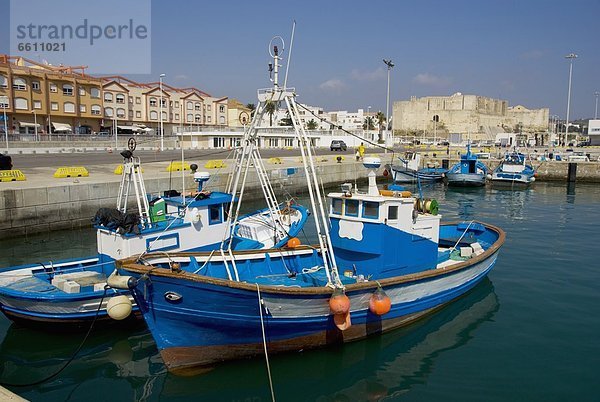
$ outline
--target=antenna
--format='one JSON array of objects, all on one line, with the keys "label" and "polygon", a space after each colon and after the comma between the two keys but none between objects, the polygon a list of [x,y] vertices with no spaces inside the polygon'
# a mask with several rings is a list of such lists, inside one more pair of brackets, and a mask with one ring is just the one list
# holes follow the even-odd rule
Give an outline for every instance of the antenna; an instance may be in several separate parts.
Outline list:
[{"label": "antenna", "polygon": [[290,43],[290,48],[288,56],[288,60],[286,66],[286,70],[283,88],[287,88],[287,82],[289,67],[290,65],[292,52],[294,37],[296,22],[294,19],[293,22],[292,31]]},{"label": "antenna", "polygon": [[[283,38],[280,36],[276,36],[271,39],[269,46],[269,53],[273,60],[273,64],[269,63],[269,71],[273,73],[273,77],[271,80],[274,84],[275,87],[279,87],[278,82],[279,67],[281,67],[280,60],[282,59],[279,53],[283,54],[285,47]],[[281,41],[281,53],[279,50],[278,46],[273,43],[276,41]]]}]

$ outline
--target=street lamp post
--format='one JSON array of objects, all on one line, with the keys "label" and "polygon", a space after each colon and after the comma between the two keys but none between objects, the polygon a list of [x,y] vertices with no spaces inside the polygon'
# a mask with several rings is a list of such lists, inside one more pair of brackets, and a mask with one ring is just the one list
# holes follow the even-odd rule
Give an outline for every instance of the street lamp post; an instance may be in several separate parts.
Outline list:
[{"label": "street lamp post", "polygon": [[568,59],[570,63],[569,76],[568,96],[567,105],[566,121],[565,132],[565,142],[568,142],[568,132],[569,124],[570,104],[571,92],[572,76],[573,60],[579,56],[575,55],[577,54],[571,53],[564,57]]},{"label": "street lamp post", "polygon": [[38,137],[37,122],[37,116],[34,110],[33,109],[32,113],[34,116],[34,124],[35,136],[35,140],[38,141]]},{"label": "street lamp post", "polygon": [[386,112],[386,122],[385,139],[385,143],[386,147],[385,151],[387,154],[387,130],[389,123],[389,99],[390,77],[390,71],[394,66],[394,64],[391,59],[389,60],[383,59],[384,64],[386,64],[388,73],[387,76],[387,91]]},{"label": "street lamp post", "polygon": [[595,112],[594,117],[595,121],[597,119],[598,109],[598,98],[600,94],[600,92],[597,91],[594,93],[595,97]]},{"label": "street lamp post", "polygon": [[8,98],[7,96],[3,96],[1,102],[2,100],[3,111],[4,125],[6,144],[6,149],[8,153],[9,148],[8,135],[8,131],[7,118],[6,109],[8,105]]},{"label": "street lamp post", "polygon": [[160,135],[161,141],[160,150],[163,151],[164,149],[164,140],[163,119],[162,111],[163,101],[163,82],[162,84],[163,78],[167,75],[163,73],[164,74],[160,74],[159,78],[160,96],[160,109],[159,107],[160,113]]},{"label": "street lamp post", "polygon": [[370,125],[371,121],[369,116],[370,112],[371,106],[368,106],[367,109],[366,123],[366,127],[367,131],[370,131]]}]

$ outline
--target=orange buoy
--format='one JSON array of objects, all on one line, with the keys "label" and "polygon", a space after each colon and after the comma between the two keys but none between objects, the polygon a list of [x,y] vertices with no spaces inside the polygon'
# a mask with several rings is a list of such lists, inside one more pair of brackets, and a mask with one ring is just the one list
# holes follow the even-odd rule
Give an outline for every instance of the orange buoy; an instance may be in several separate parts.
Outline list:
[{"label": "orange buoy", "polygon": [[290,248],[295,248],[301,245],[301,241],[296,237],[291,237],[287,242],[287,247]]},{"label": "orange buoy", "polygon": [[350,309],[350,301],[348,297],[343,293],[342,289],[337,288],[339,289],[335,289],[329,301],[330,310],[333,315],[344,315],[348,313]]},{"label": "orange buoy", "polygon": [[391,308],[391,300],[383,290],[380,286],[371,296],[369,302],[369,310],[374,314],[380,316],[385,314],[389,312]]}]

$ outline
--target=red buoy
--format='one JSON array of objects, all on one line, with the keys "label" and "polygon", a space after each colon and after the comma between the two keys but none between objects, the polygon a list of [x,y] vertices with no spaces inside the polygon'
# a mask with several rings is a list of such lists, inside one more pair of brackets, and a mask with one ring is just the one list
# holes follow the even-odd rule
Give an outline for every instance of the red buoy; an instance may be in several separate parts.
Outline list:
[{"label": "red buoy", "polygon": [[380,316],[385,314],[389,312],[391,308],[391,300],[383,290],[380,286],[371,296],[369,302],[369,310],[374,314]]},{"label": "red buoy", "polygon": [[344,315],[348,313],[350,309],[350,302],[349,298],[345,295],[341,289],[335,289],[329,301],[330,310],[333,315]]},{"label": "red buoy", "polygon": [[384,177],[387,177],[389,173],[387,169],[384,169],[383,174]]}]

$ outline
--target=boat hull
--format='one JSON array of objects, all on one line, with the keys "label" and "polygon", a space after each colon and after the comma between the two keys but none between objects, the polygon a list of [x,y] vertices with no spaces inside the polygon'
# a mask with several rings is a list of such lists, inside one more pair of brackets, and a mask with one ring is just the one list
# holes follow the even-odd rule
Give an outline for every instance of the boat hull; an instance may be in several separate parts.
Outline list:
[{"label": "boat hull", "polygon": [[[504,234],[499,242],[480,255],[451,268],[438,268],[418,273],[383,279],[378,281],[391,300],[392,308],[386,315],[379,316],[369,312],[369,299],[378,286],[375,280],[347,285],[345,292],[351,303],[350,316],[352,325],[344,331],[338,329],[328,307],[332,289],[325,287],[302,288],[260,285],[205,277],[188,273],[173,273],[165,269],[153,269],[150,282],[141,281],[133,290],[134,297],[155,340],[165,364],[170,371],[182,374],[227,360],[252,357],[264,353],[261,320],[262,315],[269,353],[303,350],[358,340],[410,324],[459,297],[479,283],[494,266]],[[121,266],[120,273],[139,277],[142,273],[129,266]],[[259,308],[259,292],[263,307]]]},{"label": "boat hull", "polygon": [[400,166],[391,166],[390,169],[394,182],[399,183],[412,183],[418,180],[422,181],[431,182],[441,181],[444,175],[447,171],[447,169],[433,169],[435,168],[420,170],[417,171],[412,169]]},{"label": "boat hull", "polygon": [[447,182],[449,186],[466,187],[476,187],[485,186],[486,182],[486,176],[481,174],[461,173],[447,173],[446,176]]},{"label": "boat hull", "polygon": [[492,185],[497,186],[517,186],[526,187],[530,185],[534,182],[533,175],[529,175],[518,173],[493,173],[491,180]]}]

